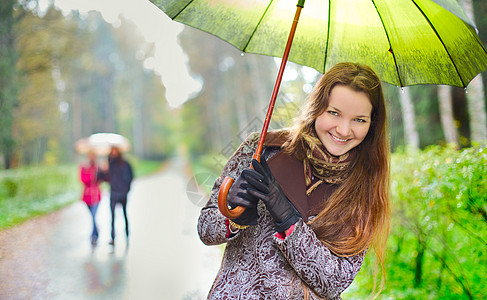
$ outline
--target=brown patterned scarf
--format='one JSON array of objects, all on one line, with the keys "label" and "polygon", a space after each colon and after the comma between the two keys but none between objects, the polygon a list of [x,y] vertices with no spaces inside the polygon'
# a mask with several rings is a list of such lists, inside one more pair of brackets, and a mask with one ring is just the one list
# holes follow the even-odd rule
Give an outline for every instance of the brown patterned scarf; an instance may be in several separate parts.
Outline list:
[{"label": "brown patterned scarf", "polygon": [[[351,163],[353,155],[353,151],[350,151],[338,157],[333,156],[328,152],[314,132],[311,134],[302,133],[307,151],[307,158],[305,158],[303,162],[306,187],[307,196],[323,182],[334,184],[342,183],[348,176],[351,170]],[[315,176],[317,180],[313,180]]]}]

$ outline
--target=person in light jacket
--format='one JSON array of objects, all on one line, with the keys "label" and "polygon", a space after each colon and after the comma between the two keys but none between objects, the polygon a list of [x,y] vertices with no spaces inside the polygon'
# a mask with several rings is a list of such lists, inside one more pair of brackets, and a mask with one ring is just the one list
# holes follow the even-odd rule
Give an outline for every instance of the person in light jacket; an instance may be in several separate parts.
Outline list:
[{"label": "person in light jacket", "polygon": [[[253,134],[243,142],[226,164],[220,177],[216,180],[208,203],[202,208],[198,223],[198,232],[201,240],[208,245],[227,244],[221,266],[207,299],[341,299],[341,294],[353,281],[369,248],[373,248],[383,271],[385,246],[389,229],[390,210],[389,203],[389,148],[385,102],[379,78],[370,67],[353,63],[339,63],[322,76],[316,85],[301,116],[292,128],[268,133],[260,162],[252,158],[258,144],[259,134]],[[231,207],[242,206],[246,208],[242,216],[229,220],[220,213],[217,202],[220,187],[226,175],[236,179],[227,196],[227,202]]]}]

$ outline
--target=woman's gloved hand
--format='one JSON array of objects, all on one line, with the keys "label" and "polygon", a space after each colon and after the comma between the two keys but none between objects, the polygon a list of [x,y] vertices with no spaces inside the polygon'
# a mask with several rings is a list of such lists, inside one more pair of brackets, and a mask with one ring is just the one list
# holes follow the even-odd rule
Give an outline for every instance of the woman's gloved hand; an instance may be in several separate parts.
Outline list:
[{"label": "woman's gloved hand", "polygon": [[271,215],[274,219],[276,227],[275,228],[277,232],[283,232],[298,221],[302,217],[283,192],[279,184],[275,179],[264,157],[262,155],[260,164],[255,158],[252,162],[253,170],[247,174],[247,181],[250,186],[247,193],[263,201]]},{"label": "woman's gloved hand", "polygon": [[256,225],[258,218],[257,206],[259,199],[254,196],[250,195],[247,190],[249,185],[246,176],[248,176],[249,172],[254,170],[245,169],[230,188],[227,198],[227,202],[232,209],[238,206],[242,206],[247,209],[238,217],[231,220],[235,223],[241,225]]}]

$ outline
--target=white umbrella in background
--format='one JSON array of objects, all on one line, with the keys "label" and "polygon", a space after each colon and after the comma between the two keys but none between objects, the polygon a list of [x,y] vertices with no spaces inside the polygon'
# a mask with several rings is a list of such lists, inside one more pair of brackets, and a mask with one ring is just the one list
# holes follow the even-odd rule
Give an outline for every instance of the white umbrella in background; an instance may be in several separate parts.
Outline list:
[{"label": "white umbrella in background", "polygon": [[81,154],[85,154],[92,150],[98,155],[108,155],[112,147],[117,147],[122,152],[126,152],[130,150],[131,146],[129,140],[125,137],[119,134],[111,133],[95,133],[86,138],[81,139],[75,142],[75,147],[76,151]]}]

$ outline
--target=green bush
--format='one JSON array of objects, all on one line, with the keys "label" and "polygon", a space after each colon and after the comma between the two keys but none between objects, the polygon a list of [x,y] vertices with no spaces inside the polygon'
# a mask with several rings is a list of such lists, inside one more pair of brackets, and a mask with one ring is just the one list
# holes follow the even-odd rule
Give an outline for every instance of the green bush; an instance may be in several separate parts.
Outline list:
[{"label": "green bush", "polygon": [[[3,194],[5,198],[11,198],[16,196],[18,189],[18,185],[16,182],[9,178],[5,178],[2,183],[4,190]],[[1,200],[1,196],[0,198]]]},{"label": "green bush", "polygon": [[80,192],[80,185],[78,179],[77,167],[73,165],[67,166],[43,166],[24,168],[12,170],[5,170],[0,172],[0,214],[0,229],[15,225],[29,218],[46,213],[71,203],[79,198]]},{"label": "green bush", "polygon": [[[480,299],[485,296],[487,291],[483,282],[487,269],[487,150],[479,147],[458,151],[453,148],[434,146],[423,151],[413,152],[402,152],[393,154],[391,164],[391,187],[393,206],[391,225],[391,232],[388,243],[387,272],[387,285],[380,298],[385,299]],[[373,273],[371,263],[367,260],[355,281],[345,295],[344,299],[366,298],[367,292],[371,291]]]}]

